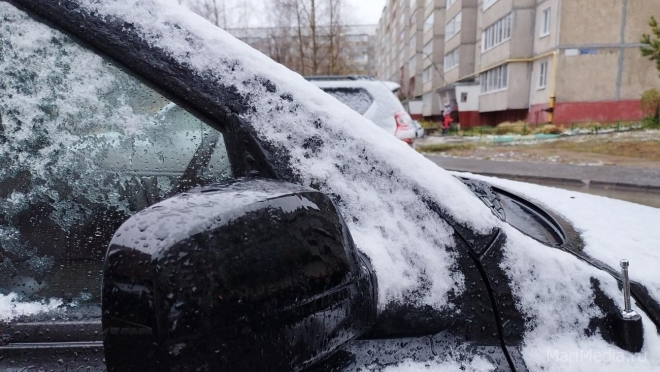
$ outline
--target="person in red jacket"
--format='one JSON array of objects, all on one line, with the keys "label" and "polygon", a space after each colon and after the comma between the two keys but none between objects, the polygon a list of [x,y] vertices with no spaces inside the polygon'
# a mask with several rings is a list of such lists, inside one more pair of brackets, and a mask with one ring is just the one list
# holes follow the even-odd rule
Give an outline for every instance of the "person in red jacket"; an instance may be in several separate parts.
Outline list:
[{"label": "person in red jacket", "polygon": [[442,124],[442,133],[443,135],[447,134],[449,128],[452,121],[451,116],[450,114],[445,114],[444,116],[444,120]]}]

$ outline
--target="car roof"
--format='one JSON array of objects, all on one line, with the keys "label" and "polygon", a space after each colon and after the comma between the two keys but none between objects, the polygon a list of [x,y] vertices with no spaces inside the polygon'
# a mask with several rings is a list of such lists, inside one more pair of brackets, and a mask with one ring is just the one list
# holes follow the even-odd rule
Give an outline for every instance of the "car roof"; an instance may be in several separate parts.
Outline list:
[{"label": "car roof", "polygon": [[312,80],[311,83],[321,88],[373,88],[380,89],[385,88],[392,92],[400,89],[400,85],[396,83],[387,81],[369,80]]},{"label": "car roof", "polygon": [[376,80],[372,76],[364,75],[316,75],[314,76],[305,76],[305,79],[309,81],[329,81],[350,80]]}]

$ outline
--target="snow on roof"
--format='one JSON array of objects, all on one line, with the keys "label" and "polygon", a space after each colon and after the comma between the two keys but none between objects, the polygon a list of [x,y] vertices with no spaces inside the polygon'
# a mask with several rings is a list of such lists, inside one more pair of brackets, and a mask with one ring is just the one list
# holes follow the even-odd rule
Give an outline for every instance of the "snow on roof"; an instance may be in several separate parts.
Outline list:
[{"label": "snow on roof", "polygon": [[[243,121],[253,127],[260,140],[288,150],[291,164],[299,179],[307,185],[315,185],[327,194],[340,196],[339,206],[346,219],[357,246],[371,258],[379,280],[380,308],[391,301],[407,301],[441,308],[447,305],[448,293],[453,290],[460,294],[464,281],[460,273],[451,273],[450,268],[455,262],[452,251],[444,248],[452,246],[452,229],[424,203],[419,194],[425,194],[436,200],[459,222],[465,223],[482,232],[489,231],[497,222],[488,209],[460,182],[385,131],[373,131],[369,121],[329,96],[297,74],[280,65],[193,13],[169,0],[77,0],[83,8],[106,17],[117,18],[135,25],[139,34],[153,46],[161,49],[200,73],[213,72],[204,76],[217,76],[219,85],[236,87],[249,100],[248,105],[260,108],[241,115]],[[269,79],[276,87],[276,92],[270,91],[259,82]],[[284,93],[292,95],[292,101],[281,98]],[[431,285],[422,288],[425,280]]]}]

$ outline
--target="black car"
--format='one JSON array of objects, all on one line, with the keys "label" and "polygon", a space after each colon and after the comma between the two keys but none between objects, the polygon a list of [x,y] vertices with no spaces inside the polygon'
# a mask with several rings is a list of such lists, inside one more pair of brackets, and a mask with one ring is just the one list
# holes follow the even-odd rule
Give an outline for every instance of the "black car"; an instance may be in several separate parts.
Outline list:
[{"label": "black car", "polygon": [[[542,340],[565,340],[632,355],[644,351],[660,320],[660,307],[642,284],[631,282],[632,295],[642,314],[620,309],[617,282],[627,283],[615,270],[583,254],[581,236],[567,221],[544,207],[508,191],[475,180],[453,177],[386,133],[372,130],[368,121],[291,72],[180,7],[156,0],[0,0],[0,301],[0,371],[100,370],[121,371],[371,371],[424,366],[477,371],[553,370],[553,360],[541,364],[531,350]],[[575,270],[570,277],[555,277],[550,270],[565,261]],[[526,260],[531,249],[540,261]],[[526,297],[529,290],[545,292]]]}]

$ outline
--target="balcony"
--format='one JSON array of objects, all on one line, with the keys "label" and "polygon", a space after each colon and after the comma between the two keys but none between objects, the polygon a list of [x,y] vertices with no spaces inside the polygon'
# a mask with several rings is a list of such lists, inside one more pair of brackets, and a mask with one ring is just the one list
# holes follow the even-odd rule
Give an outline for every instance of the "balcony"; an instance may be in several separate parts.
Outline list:
[{"label": "balcony", "polygon": [[530,37],[530,33],[533,28],[535,2],[528,0],[498,0],[489,7],[481,16],[481,30],[479,31],[477,44],[479,45],[478,51],[480,55],[480,68],[485,69],[510,59],[528,58],[533,56],[534,39]]}]

